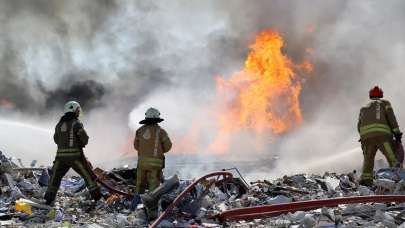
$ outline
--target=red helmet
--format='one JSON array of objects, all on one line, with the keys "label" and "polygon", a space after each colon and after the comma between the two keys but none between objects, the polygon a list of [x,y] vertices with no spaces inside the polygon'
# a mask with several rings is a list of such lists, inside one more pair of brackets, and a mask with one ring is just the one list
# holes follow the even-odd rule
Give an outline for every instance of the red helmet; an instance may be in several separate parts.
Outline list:
[{"label": "red helmet", "polygon": [[383,93],[382,89],[377,86],[376,86],[370,90],[369,93],[369,97],[372,98],[381,98],[383,97]]}]

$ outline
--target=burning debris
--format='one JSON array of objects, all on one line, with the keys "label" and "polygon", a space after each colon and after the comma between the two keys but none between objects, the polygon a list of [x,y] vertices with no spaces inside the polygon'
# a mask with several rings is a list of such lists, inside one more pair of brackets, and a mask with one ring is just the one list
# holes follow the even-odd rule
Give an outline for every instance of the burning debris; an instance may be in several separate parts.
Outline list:
[{"label": "burning debris", "polygon": [[176,176],[166,179],[163,184],[152,192],[139,195],[135,194],[135,170],[126,168],[104,171],[98,168],[94,169],[99,181],[105,184],[100,188],[105,198],[96,203],[92,200],[82,178],[74,176],[65,177],[62,182],[62,188],[53,207],[44,205],[43,197],[50,169],[43,167],[37,168],[33,167],[25,168],[17,164],[13,158],[8,158],[1,152],[0,157],[1,163],[0,167],[1,173],[0,222],[1,226],[66,227],[222,227],[332,227],[338,225],[342,227],[390,227],[405,226],[405,217],[403,213],[405,206],[405,171],[398,168],[388,168],[379,170],[375,176],[375,185],[369,188],[358,184],[359,177],[356,172],[345,174],[326,173],[322,176],[302,174],[282,177],[278,179],[257,181],[247,184],[242,177],[233,177],[232,173],[225,171],[211,173],[195,180],[181,180]]},{"label": "burning debris", "polygon": [[[244,69],[227,80],[221,77],[217,77],[217,87],[218,93],[223,95],[228,99],[225,104],[224,114],[219,116],[220,129],[218,134],[219,138],[211,145],[211,150],[222,152],[227,151],[230,138],[233,134],[243,129],[248,129],[258,133],[270,132],[274,134],[281,134],[298,125],[302,122],[302,117],[300,108],[299,97],[301,91],[303,80],[298,77],[295,71],[300,67],[295,66],[293,62],[281,52],[283,45],[283,39],[278,33],[271,31],[267,31],[258,34],[255,43],[250,46],[250,52],[246,60]],[[311,66],[307,62],[305,66]],[[304,68],[309,70],[312,68]]]},{"label": "burning debris", "polygon": [[[266,137],[279,135],[287,132],[301,125],[303,119],[300,104],[300,96],[303,85],[309,73],[314,69],[312,65],[306,58],[302,64],[295,64],[288,56],[283,53],[284,40],[280,34],[272,30],[268,30],[258,33],[254,42],[249,46],[250,50],[245,61],[243,69],[229,78],[218,76],[216,78],[217,100],[221,101],[215,106],[214,121],[218,124],[215,137],[208,147],[208,151],[221,154],[229,151],[229,147],[234,136],[244,131],[248,131],[259,137],[266,135]],[[177,146],[177,150],[181,150],[194,151],[198,149],[198,138],[201,138],[199,134],[204,131],[203,126],[199,124],[200,120],[195,120],[186,136],[179,141],[181,145]]]},{"label": "burning debris", "polygon": [[302,66],[296,65],[286,56],[281,52],[284,44],[283,38],[278,33],[268,30],[257,35],[255,42],[250,47],[250,51],[246,60],[244,69],[227,80],[221,77],[217,77],[217,85],[218,93],[224,95],[228,96],[225,113],[220,119],[222,130],[230,133],[243,128],[251,129],[257,133],[261,133],[267,130],[275,134],[283,133],[303,122],[300,107],[299,97],[305,77],[300,78],[296,71],[304,69],[309,72],[312,71],[312,66],[309,62],[305,62]]}]

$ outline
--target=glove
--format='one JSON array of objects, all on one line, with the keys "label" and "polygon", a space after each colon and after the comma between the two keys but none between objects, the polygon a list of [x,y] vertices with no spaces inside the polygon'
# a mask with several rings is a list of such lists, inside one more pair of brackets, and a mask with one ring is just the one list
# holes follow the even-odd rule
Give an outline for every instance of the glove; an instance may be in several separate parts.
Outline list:
[{"label": "glove", "polygon": [[394,134],[395,140],[399,142],[401,142],[402,137],[403,133],[401,132]]}]

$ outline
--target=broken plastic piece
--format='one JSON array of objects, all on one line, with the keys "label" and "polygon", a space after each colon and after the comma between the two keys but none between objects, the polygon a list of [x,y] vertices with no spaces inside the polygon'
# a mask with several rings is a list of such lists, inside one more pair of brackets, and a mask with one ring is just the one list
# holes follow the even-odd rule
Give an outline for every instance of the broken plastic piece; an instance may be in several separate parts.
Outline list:
[{"label": "broken plastic piece", "polygon": [[32,215],[33,211],[32,213],[32,206],[26,203],[19,200],[18,199],[15,203],[15,210],[18,211],[28,214],[28,215]]},{"label": "broken plastic piece", "polygon": [[38,180],[38,184],[42,187],[44,186],[48,186],[49,177],[50,177],[47,169],[43,169],[41,175]]}]

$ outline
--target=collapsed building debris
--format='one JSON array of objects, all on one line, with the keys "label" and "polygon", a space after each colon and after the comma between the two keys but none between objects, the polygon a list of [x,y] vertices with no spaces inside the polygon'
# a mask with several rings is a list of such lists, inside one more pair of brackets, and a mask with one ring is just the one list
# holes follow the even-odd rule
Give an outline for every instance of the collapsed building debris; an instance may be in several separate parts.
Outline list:
[{"label": "collapsed building debris", "polygon": [[[233,178],[231,173],[222,171],[223,172],[215,172],[211,173],[199,178],[189,185],[179,194],[176,197],[173,201],[164,211],[159,217],[151,226],[151,228],[157,227],[172,211],[177,205],[184,204],[179,208],[183,207],[185,209],[180,212],[186,213],[188,212],[191,217],[197,217],[201,210],[202,210],[201,206],[203,202],[202,202],[209,192],[211,187],[215,185],[215,184],[224,183]],[[190,197],[189,195],[193,195],[195,197]],[[188,201],[185,205],[184,201]],[[221,194],[225,195],[222,191]]]},{"label": "collapsed building debris", "polygon": [[405,227],[405,195],[405,171],[397,168],[382,169],[376,172],[374,186],[370,188],[357,184],[357,173],[342,174],[326,173],[322,175],[310,175],[302,174],[284,177],[274,180],[255,181],[249,184],[242,178],[233,177],[231,172],[223,171],[211,173],[194,180],[182,180],[175,176],[168,179],[155,191],[141,195],[134,194],[135,178],[135,170],[126,168],[106,171],[95,167],[94,172],[102,186],[102,190],[106,198],[95,204],[87,190],[83,179],[75,176],[69,176],[63,179],[56,203],[51,207],[43,204],[42,199],[50,173],[48,167],[22,167],[22,161],[18,162],[0,153],[1,194],[0,199],[0,226],[67,227],[220,227],[226,226],[233,227],[333,227],[337,224],[341,227]]}]

